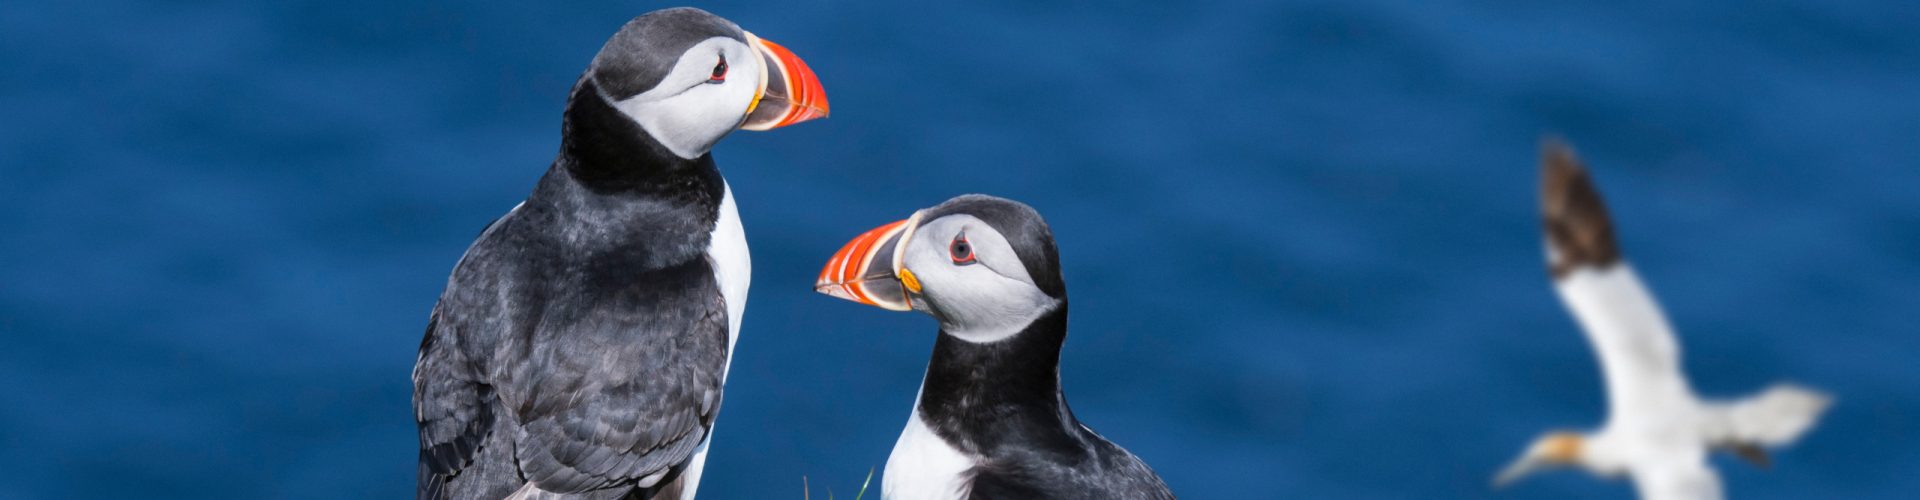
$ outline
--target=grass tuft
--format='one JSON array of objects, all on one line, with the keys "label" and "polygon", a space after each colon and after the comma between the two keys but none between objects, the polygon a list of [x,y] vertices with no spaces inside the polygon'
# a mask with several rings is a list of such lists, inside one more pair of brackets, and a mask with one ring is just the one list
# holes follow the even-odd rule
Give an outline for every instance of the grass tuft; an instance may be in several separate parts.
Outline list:
[{"label": "grass tuft", "polygon": [[[854,500],[862,500],[870,485],[875,470],[871,467],[869,472],[862,484],[861,487]],[[807,476],[803,476],[803,500],[810,500],[810,485]],[[830,486],[827,490],[827,500],[835,500]]]}]

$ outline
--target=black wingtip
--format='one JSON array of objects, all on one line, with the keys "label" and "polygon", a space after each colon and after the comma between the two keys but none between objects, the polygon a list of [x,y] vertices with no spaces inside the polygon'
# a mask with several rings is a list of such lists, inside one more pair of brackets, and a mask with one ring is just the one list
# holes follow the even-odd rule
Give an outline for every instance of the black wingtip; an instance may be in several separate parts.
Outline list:
[{"label": "black wingtip", "polygon": [[1543,141],[1541,157],[1541,199],[1544,228],[1551,251],[1549,270],[1556,279],[1582,267],[1603,268],[1618,262],[1621,258],[1602,197],[1584,167],[1567,144],[1559,139],[1551,137]]}]

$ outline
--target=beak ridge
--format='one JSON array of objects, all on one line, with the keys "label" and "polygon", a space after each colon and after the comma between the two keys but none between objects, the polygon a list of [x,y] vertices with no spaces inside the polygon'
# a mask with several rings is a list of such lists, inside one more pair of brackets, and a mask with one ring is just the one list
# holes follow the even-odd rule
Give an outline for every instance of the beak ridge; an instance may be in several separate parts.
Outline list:
[{"label": "beak ridge", "polygon": [[910,219],[893,222],[870,230],[853,239],[834,254],[823,268],[816,282],[815,291],[839,298],[896,311],[912,310],[908,289],[895,269],[899,245],[911,232],[912,224]]},{"label": "beak ridge", "polygon": [[748,33],[749,44],[760,55],[765,69],[756,99],[740,129],[763,131],[828,116],[830,107],[823,87],[815,74],[805,62],[783,46]]}]

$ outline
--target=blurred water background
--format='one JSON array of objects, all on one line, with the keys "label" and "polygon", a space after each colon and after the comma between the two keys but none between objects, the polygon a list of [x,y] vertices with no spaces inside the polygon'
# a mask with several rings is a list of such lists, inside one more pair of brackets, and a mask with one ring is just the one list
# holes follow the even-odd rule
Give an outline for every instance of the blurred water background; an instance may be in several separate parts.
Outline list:
[{"label": "blurred water background", "polygon": [[[1542,430],[1597,426],[1606,409],[1593,355],[1547,286],[1536,216],[1536,140],[1549,131],[1569,138],[1590,162],[1618,218],[1625,247],[1679,324],[1688,372],[1704,394],[1734,397],[1787,378],[1836,392],[1840,404],[1769,472],[1719,457],[1732,498],[1910,498],[1920,487],[1920,345],[1914,325],[1920,302],[1920,3],[1814,2],[1200,2],[923,4],[898,2],[718,3],[702,5],[800,53],[822,77],[833,101],[833,118],[771,133],[736,133],[715,151],[750,232],[757,275],[702,498],[800,498],[802,476],[845,497],[888,453],[913,399],[935,326],[925,317],[854,306],[810,291],[818,266],[851,235],[965,191],[1026,200],[1047,215],[1060,242],[1074,308],[1062,376],[1074,408],[1090,425],[1144,457],[1186,498],[1630,498],[1630,486],[1563,472],[1493,493],[1488,477]],[[520,201],[555,154],[564,93],[602,42],[629,17],[664,5],[626,1],[515,6],[463,2],[353,0],[332,2],[6,2],[0,17],[0,381],[0,489],[7,498],[406,498],[413,493],[416,451],[408,377],[426,317],[453,263],[482,226]]]}]

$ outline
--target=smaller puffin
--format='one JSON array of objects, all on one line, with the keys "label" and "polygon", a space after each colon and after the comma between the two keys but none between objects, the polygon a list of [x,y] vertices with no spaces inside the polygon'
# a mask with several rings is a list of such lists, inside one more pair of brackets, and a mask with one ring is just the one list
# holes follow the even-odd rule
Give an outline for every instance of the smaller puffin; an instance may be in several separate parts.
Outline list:
[{"label": "smaller puffin", "polygon": [[984,195],[965,195],[864,233],[840,249],[823,269],[815,290],[833,296],[895,311],[918,310],[938,319],[940,330],[915,405],[888,461],[883,476],[882,497],[889,500],[950,499],[1173,499],[1173,494],[1144,462],[1076,420],[1060,388],[1059,357],[1067,332],[1067,298],[1056,247],[1048,225],[1034,209],[1015,201]]}]

